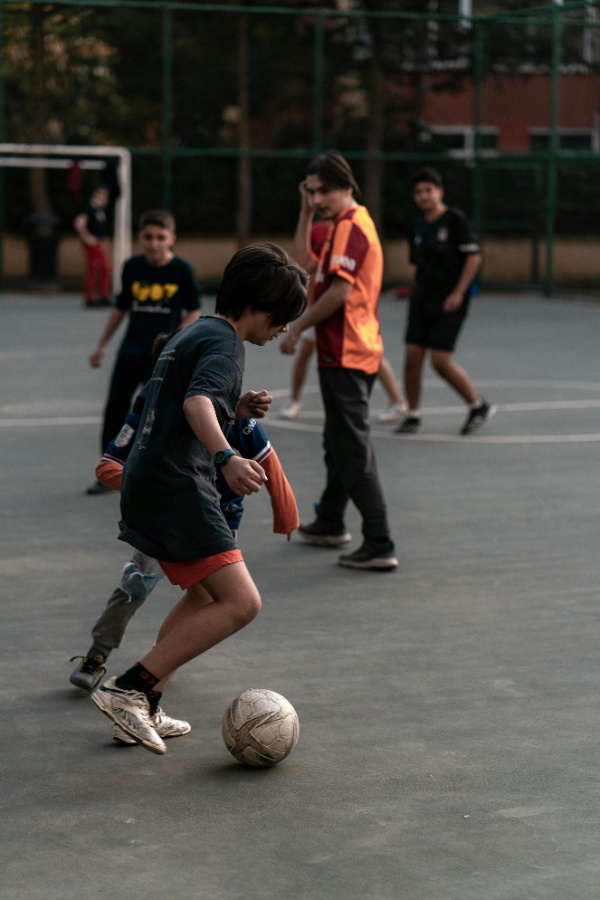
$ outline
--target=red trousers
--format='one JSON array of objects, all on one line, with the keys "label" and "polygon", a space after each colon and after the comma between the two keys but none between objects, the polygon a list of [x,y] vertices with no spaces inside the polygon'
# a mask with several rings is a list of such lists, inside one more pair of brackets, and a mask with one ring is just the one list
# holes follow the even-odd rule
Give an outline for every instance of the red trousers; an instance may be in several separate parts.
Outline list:
[{"label": "red trousers", "polygon": [[111,294],[110,283],[110,263],[106,245],[101,242],[92,246],[83,244],[86,261],[86,268],[84,284],[84,298],[87,303],[96,299],[110,299]]}]

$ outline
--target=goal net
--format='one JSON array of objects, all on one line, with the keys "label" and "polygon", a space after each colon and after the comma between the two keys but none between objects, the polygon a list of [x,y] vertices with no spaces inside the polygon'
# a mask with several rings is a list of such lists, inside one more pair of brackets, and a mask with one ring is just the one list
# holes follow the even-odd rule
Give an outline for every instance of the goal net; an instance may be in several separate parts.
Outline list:
[{"label": "goal net", "polygon": [[118,161],[119,195],[115,201],[112,272],[113,293],[117,293],[120,288],[120,279],[123,263],[131,254],[132,201],[131,176],[131,155],[129,150],[122,147],[94,146],[44,145],[0,143],[0,167],[10,167],[69,168],[75,160],[84,168],[101,170],[106,167],[108,160]]}]

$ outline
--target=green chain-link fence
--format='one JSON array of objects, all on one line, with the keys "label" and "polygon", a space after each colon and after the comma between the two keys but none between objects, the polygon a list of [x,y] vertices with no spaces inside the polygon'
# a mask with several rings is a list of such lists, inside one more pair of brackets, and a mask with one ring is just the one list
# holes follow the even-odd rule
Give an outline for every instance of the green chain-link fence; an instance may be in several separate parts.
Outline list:
[{"label": "green chain-link fence", "polygon": [[[455,3],[438,0],[424,13],[422,2],[369,3],[363,8],[341,9],[318,6],[206,4],[169,0],[87,0],[1,4],[2,78],[0,85],[0,141],[127,145],[133,154],[134,215],[159,203],[176,211],[180,232],[247,239],[292,231],[298,184],[308,158],[323,149],[338,148],[351,160],[364,190],[365,200],[387,240],[402,238],[412,214],[409,177],[414,167],[431,163],[443,172],[449,201],[467,211],[488,248],[482,276],[490,282],[540,287],[550,294],[556,285],[592,286],[600,282],[600,259],[594,268],[594,241],[598,238],[600,205],[599,168],[600,67],[598,1],[537,6],[487,14],[458,15]],[[48,172],[43,186],[32,192],[27,171],[4,171],[1,210],[4,231],[16,231],[42,201],[67,222],[72,218],[74,201],[65,188],[64,173]],[[512,266],[517,249],[524,262]],[[505,264],[492,264],[504,254]]]}]

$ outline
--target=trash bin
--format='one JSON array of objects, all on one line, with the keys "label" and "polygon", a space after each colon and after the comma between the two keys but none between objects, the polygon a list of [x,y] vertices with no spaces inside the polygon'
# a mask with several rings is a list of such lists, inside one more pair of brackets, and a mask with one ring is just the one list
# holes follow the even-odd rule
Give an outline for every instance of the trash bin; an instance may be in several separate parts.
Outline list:
[{"label": "trash bin", "polygon": [[27,219],[30,267],[29,265],[30,278],[35,281],[51,281],[55,279],[57,274],[57,268],[58,228],[61,220],[53,214],[32,214]]}]

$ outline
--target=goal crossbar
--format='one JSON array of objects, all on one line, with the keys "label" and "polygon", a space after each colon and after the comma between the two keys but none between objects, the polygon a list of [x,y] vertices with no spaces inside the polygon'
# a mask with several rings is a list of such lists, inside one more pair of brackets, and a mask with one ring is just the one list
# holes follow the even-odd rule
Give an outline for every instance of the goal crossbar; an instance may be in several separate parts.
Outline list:
[{"label": "goal crossbar", "polygon": [[110,146],[42,145],[7,143],[0,143],[0,165],[18,166],[18,157],[22,157],[24,166],[48,166],[49,161],[58,159],[57,163],[67,165],[69,160],[82,159],[87,162],[86,168],[96,168],[102,164],[93,162],[99,157],[103,159],[112,158],[119,160],[119,178],[120,194],[115,203],[115,221],[113,246],[112,284],[115,295],[119,291],[122,266],[126,259],[131,255],[132,195],[131,166],[131,153],[127,148]]}]

